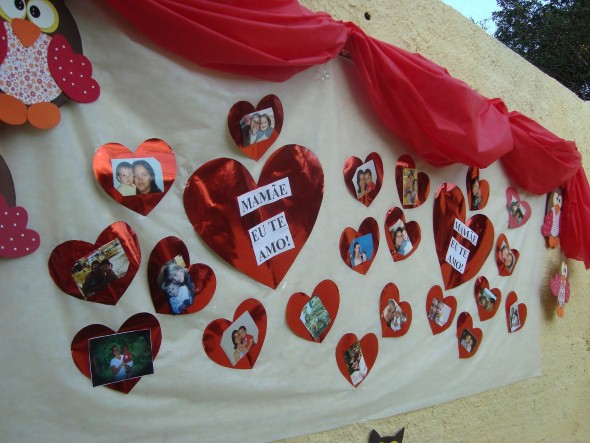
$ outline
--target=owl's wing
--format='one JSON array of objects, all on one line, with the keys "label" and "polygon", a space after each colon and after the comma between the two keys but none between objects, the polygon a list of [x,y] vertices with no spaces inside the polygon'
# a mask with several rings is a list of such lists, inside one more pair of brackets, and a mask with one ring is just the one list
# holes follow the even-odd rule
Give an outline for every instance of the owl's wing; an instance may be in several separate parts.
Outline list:
[{"label": "owl's wing", "polygon": [[565,289],[565,303],[567,303],[569,302],[570,294],[570,287],[569,282],[566,282]]},{"label": "owl's wing", "polygon": [[2,64],[5,59],[7,55],[8,44],[7,43],[7,37],[5,25],[6,22],[2,21],[0,21],[0,65]]},{"label": "owl's wing", "polygon": [[552,294],[557,297],[558,296],[561,284],[561,276],[556,274],[550,282],[550,286]]},{"label": "owl's wing", "polygon": [[61,35],[58,34],[53,36],[48,49],[48,64],[50,72],[57,84],[68,97],[77,102],[84,103],[88,103],[96,100],[100,93],[100,88],[98,84],[92,77],[92,66],[88,58],[81,54],[75,54],[72,49],[68,41]]}]

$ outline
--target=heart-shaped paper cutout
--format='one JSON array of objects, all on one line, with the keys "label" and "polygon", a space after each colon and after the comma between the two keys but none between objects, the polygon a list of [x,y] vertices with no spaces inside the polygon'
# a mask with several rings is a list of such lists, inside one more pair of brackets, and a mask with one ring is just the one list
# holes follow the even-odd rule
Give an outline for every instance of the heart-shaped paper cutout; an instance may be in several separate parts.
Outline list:
[{"label": "heart-shaped paper cutout", "polygon": [[498,310],[502,299],[501,291],[497,288],[490,289],[489,282],[485,276],[481,276],[476,279],[474,286],[474,295],[480,321],[484,321],[488,320],[494,316]]},{"label": "heart-shaped paper cutout", "polygon": [[231,108],[228,115],[228,127],[230,134],[238,147],[249,157],[255,160],[260,159],[266,152],[278,137],[281,131],[284,117],[282,104],[278,97],[271,94],[261,99],[256,108],[250,103],[246,101],[241,101],[234,104]]},{"label": "heart-shaped paper cutout", "polygon": [[445,289],[450,289],[465,283],[477,274],[493,247],[494,229],[492,222],[484,214],[476,214],[466,221],[466,212],[465,203],[462,191],[452,183],[444,183],[438,189],[436,193],[433,211],[433,226],[435,245]]},{"label": "heart-shaped paper cutout", "polygon": [[382,337],[400,337],[406,334],[411,325],[412,319],[412,311],[410,303],[405,301],[400,301],[399,295],[399,291],[396,285],[392,283],[388,283],[383,289],[381,294],[379,311],[382,331]]},{"label": "heart-shaped paper cutout", "polygon": [[0,154],[0,196],[3,196],[7,205],[11,207],[16,205],[16,194],[13,179],[10,170],[8,166]]},{"label": "heart-shaped paper cutout", "polygon": [[[232,321],[225,319],[217,319],[208,324],[204,331],[202,341],[204,349],[209,358],[216,363],[222,366],[235,369],[252,369],[259,355],[261,349],[264,343],[267,327],[267,316],[263,305],[257,299],[247,299],[240,304],[236,310]],[[253,346],[243,355],[235,357],[239,360],[234,365],[227,354],[234,349],[230,349],[224,343],[224,332],[233,325],[235,330],[244,325],[241,321],[235,324],[236,320],[246,319],[244,322],[252,329],[252,325],[246,323],[251,320],[257,331]],[[229,345],[231,345],[231,334],[233,330],[227,332],[230,337]],[[244,317],[242,316],[246,313],[249,313]]]},{"label": "heart-shaped paper cutout", "polygon": [[121,297],[133,279],[139,267],[141,260],[141,253],[139,244],[136,234],[132,228],[121,220],[107,227],[98,237],[94,244],[79,240],[71,240],[63,243],[54,248],[50,256],[48,265],[50,274],[56,285],[64,292],[74,297],[96,303],[115,305]]},{"label": "heart-shaped paper cutout", "polygon": [[263,167],[258,184],[242,164],[232,159],[222,158],[207,162],[194,172],[188,182],[184,192],[184,206],[190,222],[206,244],[223,259],[240,271],[270,288],[276,288],[291,266],[310,235],[314,225],[323,199],[324,181],[323,171],[319,161],[311,151],[299,145],[288,145],[274,152]]},{"label": "heart-shaped paper cutout", "polygon": [[505,310],[508,332],[510,333],[515,332],[521,329],[524,325],[526,321],[527,313],[527,306],[523,303],[518,303],[518,298],[515,292],[511,291],[506,298],[505,306]]},{"label": "heart-shaped paper cutout", "polygon": [[367,334],[359,341],[354,333],[346,333],[340,340],[336,348],[336,359],[338,367],[345,379],[355,387],[358,387],[370,372],[377,358],[379,345],[376,335],[372,333]]},{"label": "heart-shaped paper cutout", "polygon": [[458,316],[457,323],[457,338],[459,354],[459,358],[469,358],[475,355],[482,341],[483,333],[481,329],[473,327],[473,321],[471,315],[467,312],[463,312]]},{"label": "heart-shaped paper cutout", "polygon": [[18,258],[32,253],[37,250],[40,245],[40,235],[35,231],[27,228],[28,218],[28,214],[25,208],[19,206],[9,207],[3,195],[0,195],[0,257],[9,258]]},{"label": "heart-shaped paper cutout", "polygon": [[455,297],[451,296],[444,297],[443,292],[440,286],[436,285],[429,290],[426,300],[426,313],[433,335],[436,335],[444,331],[450,327],[453,321],[456,312],[457,304]]},{"label": "heart-shaped paper cutout", "polygon": [[404,260],[413,254],[417,249],[421,241],[421,230],[419,225],[416,221],[406,222],[405,216],[402,209],[395,207],[388,211],[385,220],[385,236],[389,249],[394,261],[399,261]]},{"label": "heart-shaped paper cutout", "polygon": [[510,249],[508,241],[504,234],[500,234],[497,240],[496,245],[496,262],[500,276],[510,276],[513,272],[515,268],[519,258],[519,251],[515,249]]},{"label": "heart-shaped paper cutout", "polygon": [[158,139],[150,139],[143,142],[133,154],[127,147],[117,143],[108,143],[100,147],[95,153],[93,163],[94,174],[102,188],[116,201],[126,207],[144,216],[150,213],[172,186],[176,176],[177,167],[174,153],[170,147],[165,141]]},{"label": "heart-shaped paper cutout", "polygon": [[[150,330],[152,360],[155,360],[160,348],[162,336],[160,325],[156,317],[148,313],[139,313],[131,317],[125,321],[118,331],[114,331],[108,327],[100,324],[94,324],[87,326],[78,332],[72,341],[71,346],[71,352],[74,362],[77,367],[86,377],[91,378],[91,364],[89,350],[89,340],[94,338],[113,334],[133,331]],[[139,381],[142,377],[137,377],[104,385],[109,388],[128,394]],[[118,345],[123,346],[120,342]]]},{"label": "heart-shaped paper cutout", "polygon": [[170,236],[159,241],[150,255],[148,263],[148,280],[151,296],[156,312],[163,314],[188,314],[200,311],[207,305],[215,293],[216,285],[216,276],[212,269],[204,263],[190,265],[190,258],[188,250],[183,241],[176,237]]},{"label": "heart-shaped paper cutout", "polygon": [[379,244],[379,229],[376,220],[371,217],[367,217],[361,224],[358,231],[350,227],[345,228],[340,237],[340,251],[343,262],[355,271],[363,275],[367,273],[377,253]]},{"label": "heart-shaped paper cutout", "polygon": [[[428,198],[430,186],[430,181],[429,177],[426,173],[417,171],[413,158],[408,155],[402,155],[397,161],[395,173],[396,185],[399,197],[403,208],[415,208],[421,206]],[[417,181],[417,190],[416,188]]]},{"label": "heart-shaped paper cutout", "polygon": [[532,211],[529,203],[520,199],[520,195],[516,189],[509,187],[506,191],[506,206],[508,213],[508,228],[517,228],[523,226],[530,218]]},{"label": "heart-shaped paper cutout", "polygon": [[383,165],[382,160],[378,153],[372,152],[366,158],[364,162],[360,159],[356,157],[350,157],[346,160],[343,171],[345,184],[350,193],[359,201],[368,207],[376,197],[380,191],[383,180]]},{"label": "heart-shaped paper cutout", "polygon": [[479,176],[479,167],[470,167],[467,172],[466,181],[467,196],[470,206],[470,210],[475,211],[484,209],[488,202],[490,190],[489,183],[485,180],[481,180]]},{"label": "heart-shaped paper cutout", "polygon": [[[286,321],[293,333],[298,336],[306,340],[321,343],[329,332],[335,321],[338,312],[340,299],[338,287],[332,280],[322,280],[313,291],[312,296],[317,298],[321,301],[321,305],[313,306],[309,306],[309,312],[304,313],[303,311],[312,298],[303,292],[294,293],[290,298],[287,304],[286,313]],[[309,317],[304,316],[308,313]]]}]

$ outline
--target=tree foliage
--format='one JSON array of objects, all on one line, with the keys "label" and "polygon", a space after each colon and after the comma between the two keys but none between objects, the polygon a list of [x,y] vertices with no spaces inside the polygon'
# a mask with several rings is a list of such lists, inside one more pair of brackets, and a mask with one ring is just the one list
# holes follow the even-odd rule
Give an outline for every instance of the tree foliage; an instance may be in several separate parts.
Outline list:
[{"label": "tree foliage", "polygon": [[538,68],[564,85],[584,100],[590,100],[590,0],[496,0],[500,10],[491,14],[497,29],[493,35],[499,40]]}]

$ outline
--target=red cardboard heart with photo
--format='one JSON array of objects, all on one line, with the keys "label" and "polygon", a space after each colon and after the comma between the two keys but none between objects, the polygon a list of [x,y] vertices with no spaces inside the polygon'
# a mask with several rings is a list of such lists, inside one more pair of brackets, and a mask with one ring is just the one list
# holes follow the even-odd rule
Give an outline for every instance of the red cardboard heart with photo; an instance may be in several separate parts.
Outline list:
[{"label": "red cardboard heart with photo", "polygon": [[398,207],[394,207],[388,211],[385,220],[385,237],[391,254],[394,261],[398,261],[405,260],[416,251],[421,241],[421,232],[419,224],[414,221],[406,222],[405,216],[402,209]]},{"label": "red cardboard heart with photo", "polygon": [[471,316],[468,312],[463,312],[458,316],[457,323],[457,337],[459,356],[461,358],[470,358],[475,355],[483,339],[483,333],[481,329],[473,327],[473,322]]},{"label": "red cardboard heart with photo", "polygon": [[372,333],[368,333],[359,341],[356,335],[352,333],[346,333],[339,341],[336,348],[336,360],[339,370],[347,381],[357,388],[370,372],[377,358],[379,345],[376,335]]},{"label": "red cardboard heart with photo", "polygon": [[339,243],[341,256],[345,264],[350,267],[355,271],[363,275],[367,273],[377,253],[379,244],[379,229],[376,220],[371,217],[367,217],[361,224],[358,230],[348,227],[342,232]]},{"label": "red cardboard heart with photo", "polygon": [[518,298],[515,292],[511,291],[506,298],[505,306],[505,310],[508,332],[510,333],[515,332],[521,329],[525,324],[527,316],[527,306],[523,303],[518,303]]},{"label": "red cardboard heart with photo", "polygon": [[500,234],[496,242],[496,262],[500,276],[510,276],[513,272],[520,256],[519,251],[515,249],[511,249],[505,234]]},{"label": "red cardboard heart with photo", "polygon": [[411,325],[412,319],[412,311],[410,303],[405,301],[400,301],[399,291],[396,285],[392,283],[389,283],[383,288],[380,299],[379,311],[382,333],[382,337],[400,337],[406,334]]},{"label": "red cardboard heart with photo", "polygon": [[508,228],[517,228],[522,226],[527,223],[531,215],[532,211],[529,203],[520,199],[520,195],[516,189],[509,187],[506,191],[506,206],[508,213]]},{"label": "red cardboard heart with photo", "polygon": [[122,205],[144,216],[150,213],[170,189],[176,177],[177,167],[174,153],[169,145],[165,141],[155,138],[144,141],[133,154],[127,147],[117,143],[108,143],[100,147],[95,153],[93,163],[94,173],[100,185],[109,196]]},{"label": "red cardboard heart with photo", "polygon": [[64,242],[53,249],[48,262],[49,272],[56,285],[64,292],[74,297],[91,302],[111,305],[115,305],[129,286],[138,270],[141,260],[141,253],[137,236],[133,229],[121,220],[107,227],[98,237],[94,244],[79,240],[72,240]]},{"label": "red cardboard heart with photo", "polygon": [[426,300],[426,314],[429,321],[429,325],[434,336],[448,329],[452,323],[457,309],[457,302],[454,296],[443,297],[443,292],[440,286],[436,285],[429,290]]},{"label": "red cardboard heart with photo", "polygon": [[[91,379],[91,373],[92,358],[89,351],[89,340],[99,337],[133,331],[150,330],[152,360],[155,360],[159,352],[162,339],[162,335],[159,322],[156,317],[148,313],[140,313],[134,315],[125,321],[118,331],[114,331],[108,327],[100,324],[94,324],[87,326],[79,331],[71,342],[71,350],[72,358],[76,366],[87,378]],[[128,394],[139,381],[142,377],[136,377],[103,385],[109,388]]]},{"label": "red cardboard heart with photo", "polygon": [[[396,165],[395,174],[396,185],[399,197],[403,208],[409,209],[421,206],[428,198],[430,186],[430,181],[429,177],[426,173],[417,171],[415,163],[412,157],[408,155],[402,155],[398,160]],[[418,184],[416,190],[416,183]]]},{"label": "red cardboard heart with photo", "polygon": [[364,162],[360,159],[356,157],[349,157],[346,161],[343,170],[345,185],[351,194],[359,201],[368,207],[377,196],[380,191],[383,180],[383,165],[382,160],[378,153],[372,152],[366,158]]},{"label": "red cardboard heart with photo", "polygon": [[468,198],[470,210],[475,211],[484,209],[488,202],[490,190],[489,183],[485,180],[480,179],[479,174],[480,171],[478,167],[470,167],[467,172],[466,179],[467,198]]},{"label": "red cardboard heart with photo", "polygon": [[501,291],[497,288],[490,289],[489,282],[485,276],[481,276],[476,279],[474,286],[474,295],[480,321],[485,321],[494,317],[501,304],[502,298]]},{"label": "red cardboard heart with photo", "polygon": [[[304,323],[303,318],[303,310],[313,298],[302,292],[298,292],[292,295],[287,303],[286,312],[286,322],[294,334],[306,340],[314,342],[321,343],[327,335],[335,322],[338,313],[340,300],[339,291],[337,285],[331,280],[324,280],[315,287],[312,293],[313,297],[317,296],[322,303],[324,310],[320,306],[312,311],[312,317],[309,322]],[[323,324],[316,328],[314,323],[319,323],[322,318],[321,313],[326,311],[329,316],[330,320],[329,324]],[[313,335],[311,331],[315,331]]]},{"label": "red cardboard heart with photo", "polygon": [[170,236],[159,241],[150,254],[148,265],[148,280],[151,296],[156,312],[163,314],[190,314],[202,310],[209,302],[215,293],[216,285],[216,275],[210,267],[201,263],[190,265],[190,258],[188,250],[183,241],[176,237]]}]

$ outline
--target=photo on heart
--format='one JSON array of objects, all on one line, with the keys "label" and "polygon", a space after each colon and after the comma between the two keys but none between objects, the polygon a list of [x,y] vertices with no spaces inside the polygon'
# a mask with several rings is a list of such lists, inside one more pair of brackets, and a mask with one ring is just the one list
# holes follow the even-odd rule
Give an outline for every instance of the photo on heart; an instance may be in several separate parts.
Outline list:
[{"label": "photo on heart", "polygon": [[366,204],[370,204],[370,203],[374,197],[372,194],[376,190],[378,177],[374,161],[370,160],[357,168],[354,175],[353,182],[354,188],[356,192],[357,199]]},{"label": "photo on heart", "polygon": [[403,187],[403,205],[412,206],[418,205],[419,186],[417,169],[411,168],[403,168],[403,177],[402,181]]},{"label": "photo on heart", "polygon": [[507,206],[509,217],[510,218],[515,221],[517,225],[521,225],[526,215],[526,210],[517,199],[513,196],[510,202]]},{"label": "photo on heart", "polygon": [[129,261],[119,239],[116,238],[78,260],[73,267],[71,271],[71,275],[82,295],[86,300],[92,297],[99,291],[107,287],[116,280],[126,275],[129,265]]},{"label": "photo on heart", "polygon": [[91,380],[94,387],[140,377],[154,373],[151,337],[150,330],[145,329],[89,338],[88,343],[88,351],[90,364]]},{"label": "photo on heart", "polygon": [[240,125],[242,133],[242,147],[249,146],[268,139],[272,136],[274,129],[274,113],[272,107],[270,107],[265,109],[244,115],[240,121]]},{"label": "photo on heart", "polygon": [[344,361],[348,370],[353,386],[356,386],[361,383],[368,373],[368,369],[361,349],[360,342],[358,341],[344,352]]},{"label": "photo on heart", "polygon": [[145,158],[120,158],[111,160],[111,164],[113,173],[113,186],[123,197],[155,193],[162,193],[164,188],[164,183],[161,163],[156,158],[150,157]]},{"label": "photo on heart", "polygon": [[472,177],[469,181],[468,198],[470,198],[470,210],[478,210],[482,203],[482,199],[480,187],[479,171],[478,168],[473,168],[473,174],[477,174]]},{"label": "photo on heart", "polygon": [[315,341],[318,341],[321,335],[328,327],[331,323],[332,320],[327,310],[318,296],[315,294],[303,308],[301,312],[300,319]]},{"label": "photo on heart", "polygon": [[221,341],[221,347],[225,353],[232,365],[235,366],[251,349],[257,345],[258,341],[259,330],[250,314],[247,310],[224,331]]},{"label": "photo on heart", "polygon": [[460,343],[463,348],[469,353],[471,353],[476,346],[477,342],[477,340],[473,333],[466,328],[465,327],[462,331],[461,336]]},{"label": "photo on heart", "polygon": [[447,323],[448,320],[451,313],[452,309],[448,306],[441,300],[437,298],[433,298],[429,311],[428,315],[428,319],[436,323],[437,325],[442,326]]},{"label": "photo on heart", "polygon": [[164,294],[174,315],[185,313],[188,308],[194,303],[195,297],[195,285],[191,276],[181,255],[178,255],[173,259],[167,262],[161,267],[157,279],[157,284]]},{"label": "photo on heart", "polygon": [[388,231],[391,238],[392,239],[395,252],[399,254],[404,256],[408,254],[412,251],[413,247],[412,243],[409,237],[403,221],[400,219],[395,223],[388,227]]},{"label": "photo on heart", "polygon": [[487,288],[483,287],[480,291],[478,298],[478,305],[482,307],[485,311],[489,312],[493,312],[494,308],[497,298],[495,294]]},{"label": "photo on heart", "polygon": [[499,266],[500,275],[508,275],[512,274],[513,270],[517,260],[514,254],[506,243],[502,242],[498,252],[497,262]]},{"label": "photo on heart", "polygon": [[387,325],[394,331],[400,331],[407,321],[407,314],[403,312],[399,304],[393,299],[389,299],[387,304],[385,308],[382,313],[382,316]]},{"label": "photo on heart", "polygon": [[510,314],[509,316],[510,320],[510,332],[513,332],[519,329],[521,326],[520,316],[518,310],[518,304],[519,303],[515,302],[510,306],[509,310]]},{"label": "photo on heart", "polygon": [[354,268],[364,262],[371,260],[374,251],[373,244],[373,239],[372,234],[366,234],[362,236],[355,238],[349,248],[350,262],[350,266]]}]

